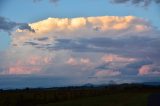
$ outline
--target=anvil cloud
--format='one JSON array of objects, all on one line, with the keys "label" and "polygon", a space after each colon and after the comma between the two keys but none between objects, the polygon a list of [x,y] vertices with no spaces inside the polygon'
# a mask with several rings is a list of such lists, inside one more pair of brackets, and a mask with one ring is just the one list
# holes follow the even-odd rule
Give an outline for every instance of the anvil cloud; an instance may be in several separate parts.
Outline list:
[{"label": "anvil cloud", "polygon": [[[29,26],[37,33],[28,32],[30,31],[20,29],[16,30],[17,31],[13,33],[13,44],[20,45],[35,39],[46,37],[49,39],[45,39],[49,42],[47,43],[54,42],[52,41],[56,38],[64,38],[62,37],[69,38],[88,37],[109,37],[113,38],[129,36],[141,36],[145,35],[146,37],[146,33],[150,33],[153,29],[153,28],[148,21],[144,20],[144,19],[132,16],[126,16],[122,17],[114,16],[101,16],[97,17],[90,17],[70,18],[48,18],[48,19],[33,23],[29,24]],[[37,41],[37,43],[40,43],[40,41]]]}]

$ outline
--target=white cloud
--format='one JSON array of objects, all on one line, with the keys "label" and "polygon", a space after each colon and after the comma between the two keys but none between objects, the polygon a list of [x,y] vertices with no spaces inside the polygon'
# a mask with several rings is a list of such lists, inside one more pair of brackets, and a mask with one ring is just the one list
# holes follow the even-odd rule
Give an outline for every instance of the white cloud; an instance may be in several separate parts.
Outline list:
[{"label": "white cloud", "polygon": [[136,61],[136,60],[137,59],[128,57],[124,57],[117,55],[113,54],[109,54],[107,55],[106,55],[102,57],[102,61],[109,63],[110,62],[117,62],[128,63]]},{"label": "white cloud", "polygon": [[[33,40],[37,38],[46,37],[50,38],[45,42],[49,44],[53,42],[55,38],[65,38],[70,37],[68,38],[89,37],[99,37],[101,36],[106,37],[110,37],[114,38],[118,37],[135,36],[140,36],[145,35],[142,33],[147,33],[151,31],[153,27],[151,26],[149,22],[141,18],[136,17],[132,16],[122,16],[124,17],[116,16],[101,16],[97,17],[89,17],[69,18],[48,18],[48,19],[32,23],[29,24],[29,25],[35,32],[35,33],[25,30],[17,29],[16,32],[13,32],[13,38],[12,40],[13,44],[20,45],[21,45],[25,42]],[[43,42],[39,42],[37,43],[41,43]]]},{"label": "white cloud", "polygon": [[66,63],[70,65],[77,65],[78,64],[76,59],[71,57],[71,58],[68,59]]},{"label": "white cloud", "polygon": [[77,58],[71,57],[65,62],[69,65],[76,66],[74,65],[81,66],[92,66],[93,64],[89,58],[85,58],[81,57],[83,58]]}]

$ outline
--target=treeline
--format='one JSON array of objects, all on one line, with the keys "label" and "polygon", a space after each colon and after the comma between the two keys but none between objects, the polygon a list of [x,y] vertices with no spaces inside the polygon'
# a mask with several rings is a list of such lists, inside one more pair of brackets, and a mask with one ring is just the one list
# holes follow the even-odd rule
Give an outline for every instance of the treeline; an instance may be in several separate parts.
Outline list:
[{"label": "treeline", "polygon": [[52,88],[43,88],[45,89],[40,88],[34,89],[28,88],[21,90],[1,90],[0,93],[0,106],[35,106],[41,104],[45,104],[52,103],[69,100],[85,97],[97,96],[104,95],[110,95],[114,93],[123,92],[149,92],[151,93],[156,92],[160,92],[160,86],[149,86],[138,84],[122,84],[120,85],[99,86],[88,86],[74,87],[70,87]]}]

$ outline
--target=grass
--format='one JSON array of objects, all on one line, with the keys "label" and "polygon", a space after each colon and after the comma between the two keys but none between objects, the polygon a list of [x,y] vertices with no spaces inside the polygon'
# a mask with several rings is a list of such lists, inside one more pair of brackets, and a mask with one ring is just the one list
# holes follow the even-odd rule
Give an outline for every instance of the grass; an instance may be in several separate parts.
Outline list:
[{"label": "grass", "polygon": [[43,105],[36,105],[39,106],[147,106],[147,99],[149,95],[149,93],[144,93],[136,92],[138,93],[133,92],[135,93],[129,92],[124,92],[120,93],[116,93],[102,96],[90,97],[80,99],[72,100],[61,102],[55,103],[51,103]]}]

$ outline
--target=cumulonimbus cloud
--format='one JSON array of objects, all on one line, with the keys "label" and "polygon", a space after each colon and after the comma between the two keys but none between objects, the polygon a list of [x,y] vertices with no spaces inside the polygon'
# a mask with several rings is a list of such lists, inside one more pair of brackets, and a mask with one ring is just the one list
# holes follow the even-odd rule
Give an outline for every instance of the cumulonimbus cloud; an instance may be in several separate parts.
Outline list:
[{"label": "cumulonimbus cloud", "polygon": [[[141,67],[148,64],[138,62],[143,61],[150,61],[156,63],[155,67],[157,67],[159,63],[159,48],[159,34],[157,29],[153,26],[145,19],[132,16],[100,16],[98,17],[90,17],[68,18],[50,18],[36,22],[28,24],[35,32],[35,33],[27,30],[18,28],[15,32],[12,32],[12,44],[14,44],[12,47],[13,51],[17,51],[17,53],[9,53],[13,59],[12,63],[7,66],[10,73],[14,73],[21,74],[25,73],[28,74],[40,74],[44,72],[45,74],[64,75],[83,75],[85,74],[81,71],[87,72],[85,76],[108,77],[112,76],[117,77],[120,75],[129,75],[131,74],[137,76]],[[51,61],[46,56],[50,53],[55,55],[50,57],[54,59],[54,64],[47,64]],[[21,60],[22,57],[26,57],[20,65],[14,64],[17,60]],[[40,59],[36,57],[33,57],[33,52],[37,52],[34,54],[41,57],[45,54],[44,58]],[[28,66],[33,66],[30,72],[26,71]],[[44,68],[37,70],[35,66],[41,67],[44,64]],[[30,63],[25,61],[31,56]],[[14,71],[16,69],[19,71]],[[159,68],[155,69],[158,70]]]},{"label": "cumulonimbus cloud", "polygon": [[22,29],[18,29],[17,31],[13,33],[13,43],[17,45],[21,44],[22,43],[30,41],[34,39],[38,39],[40,38],[47,37],[48,43],[53,42],[54,38],[61,38],[66,37],[64,38],[70,37],[68,38],[88,37],[98,37],[96,36],[103,37],[108,37],[115,38],[113,37],[131,36],[133,35],[140,36],[138,35],[142,36],[145,34],[142,34],[147,32],[147,33],[153,29],[153,28],[148,21],[144,20],[144,19],[132,16],[126,16],[122,17],[116,16],[101,16],[97,17],[89,17],[69,18],[48,18],[48,19],[33,23],[29,24],[29,26],[37,33],[32,33]]},{"label": "cumulonimbus cloud", "polygon": [[117,16],[102,16],[98,17],[89,17],[71,18],[49,18],[45,20],[40,21],[35,23],[30,24],[31,27],[39,34],[45,34],[50,32],[54,32],[56,33],[61,32],[65,32],[72,33],[79,30],[83,30],[87,31],[88,30],[93,32],[98,31],[103,31],[105,32],[114,30],[115,31],[119,31],[127,29],[131,29],[135,31],[144,31],[149,29],[150,28],[149,23],[144,20],[143,19],[132,16],[119,17]]}]

